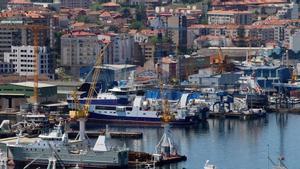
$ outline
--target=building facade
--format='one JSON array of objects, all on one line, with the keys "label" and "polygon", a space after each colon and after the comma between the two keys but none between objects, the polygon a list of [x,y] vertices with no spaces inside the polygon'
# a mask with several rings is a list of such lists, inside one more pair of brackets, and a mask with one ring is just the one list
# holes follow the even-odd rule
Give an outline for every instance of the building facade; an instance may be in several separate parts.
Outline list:
[{"label": "building facade", "polygon": [[61,0],[61,7],[72,8],[89,8],[90,4],[91,6],[92,1],[90,0]]},{"label": "building facade", "polygon": [[0,62],[0,74],[7,74],[14,73],[14,67],[12,63],[4,62]]},{"label": "building facade", "polygon": [[222,10],[212,10],[207,13],[208,17],[208,24],[235,24],[246,25],[251,24],[254,20],[254,15],[252,12],[248,11],[242,11],[226,10],[228,11]]},{"label": "building facade", "polygon": [[93,65],[98,54],[100,50],[100,44],[99,46],[97,35],[87,32],[77,31],[79,32],[73,32],[66,34],[61,37],[61,51],[60,66],[64,67],[67,73],[68,73],[76,77],[79,77],[79,70],[81,67]]},{"label": "building facade", "polygon": [[[12,52],[5,52],[4,55],[4,62],[8,62],[13,64],[14,70],[15,72],[21,75],[28,76],[33,76],[34,74],[35,67],[34,46],[12,46],[11,51]],[[39,59],[38,64],[38,71],[40,75],[47,75],[48,78],[53,79],[54,79],[54,69],[53,65],[54,63],[52,58],[47,47],[38,47],[38,54],[39,52],[38,59]]]}]

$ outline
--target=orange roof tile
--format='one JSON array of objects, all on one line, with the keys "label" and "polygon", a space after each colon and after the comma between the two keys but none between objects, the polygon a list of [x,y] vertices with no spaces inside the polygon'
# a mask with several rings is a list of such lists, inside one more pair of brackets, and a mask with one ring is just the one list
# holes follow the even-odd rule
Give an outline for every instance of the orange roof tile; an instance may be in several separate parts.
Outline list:
[{"label": "orange roof tile", "polygon": [[106,11],[102,13],[101,12],[100,17],[111,17],[111,13],[107,11]]},{"label": "orange roof tile", "polygon": [[78,37],[79,36],[96,36],[96,34],[88,32],[82,31],[73,31],[75,32],[71,32],[63,35],[63,37],[70,36],[74,36],[72,37],[76,36]]},{"label": "orange roof tile", "polygon": [[11,0],[7,3],[14,4],[31,4],[33,3],[28,0]]},{"label": "orange roof tile", "polygon": [[119,4],[112,2],[107,2],[109,3],[104,3],[100,6],[107,7],[120,7],[120,4]]}]

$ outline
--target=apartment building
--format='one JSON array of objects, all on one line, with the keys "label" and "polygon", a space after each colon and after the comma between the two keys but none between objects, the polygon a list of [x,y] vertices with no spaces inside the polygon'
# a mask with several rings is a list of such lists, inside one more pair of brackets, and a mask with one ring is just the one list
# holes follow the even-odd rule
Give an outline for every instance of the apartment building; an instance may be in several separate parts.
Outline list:
[{"label": "apartment building", "polygon": [[244,11],[226,10],[211,10],[213,11],[208,11],[207,16],[208,14],[208,24],[233,24],[246,25],[251,24],[254,20],[254,13],[250,11]]},{"label": "apartment building", "polygon": [[89,8],[90,4],[91,6],[92,1],[90,0],[61,0],[61,7],[72,8]]},{"label": "apartment building", "polygon": [[[7,62],[12,63],[14,68],[14,71],[19,74],[25,76],[33,76],[34,74],[35,67],[34,46],[12,46],[11,48],[11,52],[5,52],[4,55],[4,61]],[[54,66],[53,68],[54,61],[49,52],[48,48],[44,46],[42,47],[38,47],[38,60],[39,58],[38,65],[38,71],[40,75],[47,75],[48,78],[53,79],[54,77]]]},{"label": "apartment building", "polygon": [[3,74],[7,74],[14,73],[15,72],[14,67],[12,63],[4,62],[0,62],[0,75]]},{"label": "apartment building", "polygon": [[98,40],[96,35],[92,33],[82,31],[79,31],[75,32],[71,32],[66,34],[61,37],[61,58],[60,62],[61,66],[71,67],[82,66],[88,66],[93,65],[95,61],[95,57],[96,57],[99,51],[99,47]]}]

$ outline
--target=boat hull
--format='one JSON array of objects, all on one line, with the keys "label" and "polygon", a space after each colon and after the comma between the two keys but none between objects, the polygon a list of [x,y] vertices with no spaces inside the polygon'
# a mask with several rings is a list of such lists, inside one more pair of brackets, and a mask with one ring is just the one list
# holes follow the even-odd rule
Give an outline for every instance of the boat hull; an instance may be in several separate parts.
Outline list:
[{"label": "boat hull", "polygon": [[[92,112],[90,112],[88,120],[92,122],[102,122],[118,124],[135,125],[162,125],[163,123],[161,119],[162,118],[156,118],[138,117],[134,117],[116,116],[112,116],[100,114]],[[189,117],[187,117],[184,119],[173,120],[169,122],[169,124],[174,125],[190,125],[198,123],[200,121],[196,118],[198,117],[191,116]]]}]

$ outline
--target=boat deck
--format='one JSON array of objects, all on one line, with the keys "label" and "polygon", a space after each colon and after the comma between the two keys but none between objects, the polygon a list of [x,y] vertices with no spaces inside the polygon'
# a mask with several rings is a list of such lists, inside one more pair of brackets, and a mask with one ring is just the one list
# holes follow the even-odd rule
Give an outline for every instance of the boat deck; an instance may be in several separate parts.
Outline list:
[{"label": "boat deck", "polygon": [[[40,139],[38,138],[31,138],[23,137],[19,137],[19,144],[30,144],[34,143],[38,140]],[[18,137],[12,137],[8,138],[0,139],[0,143],[3,143],[9,145],[15,145],[18,139]]]}]

